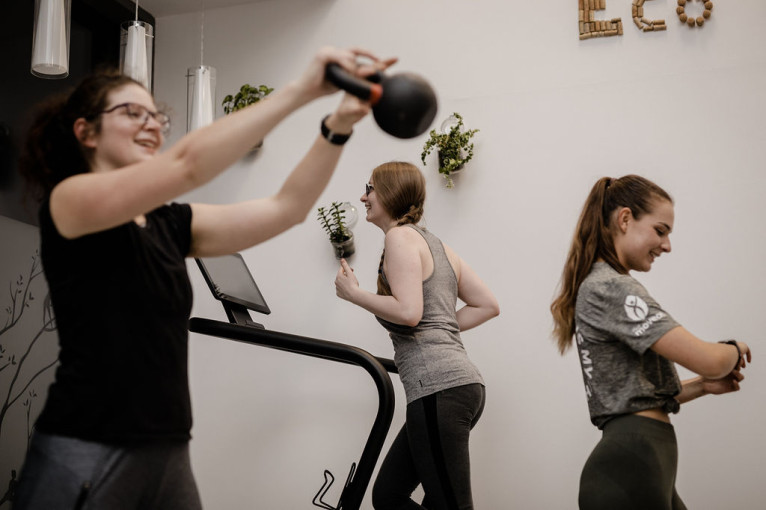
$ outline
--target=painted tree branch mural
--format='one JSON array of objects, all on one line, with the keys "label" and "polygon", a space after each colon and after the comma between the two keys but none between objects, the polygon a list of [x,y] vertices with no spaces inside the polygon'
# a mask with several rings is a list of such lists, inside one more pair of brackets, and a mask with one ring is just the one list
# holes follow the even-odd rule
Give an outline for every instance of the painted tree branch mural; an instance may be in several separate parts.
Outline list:
[{"label": "painted tree branch mural", "polygon": [[[40,302],[33,293],[33,289],[46,288],[41,278],[33,288],[33,283],[43,274],[37,249],[31,259],[31,265],[27,274],[21,274],[8,285],[9,301],[5,308],[6,317],[0,330],[0,457],[5,456],[3,451],[12,442],[18,444],[23,442],[28,450],[33,427],[33,423],[40,409],[32,409],[38,396],[37,386],[40,382],[40,377],[56,365],[58,360],[55,354],[49,354],[47,360],[40,362],[41,339],[51,337],[55,339],[55,335],[45,335],[56,330],[55,318],[51,308],[49,294],[45,298],[39,308],[35,306]],[[26,424],[25,430],[6,426],[8,415],[20,401],[22,405]],[[11,467],[6,491],[0,498],[0,506],[12,501],[17,481],[19,466]],[[42,312],[42,325],[32,329],[33,333],[31,339],[25,338],[20,326],[40,319],[39,311]],[[42,360],[46,358],[43,352]]]}]

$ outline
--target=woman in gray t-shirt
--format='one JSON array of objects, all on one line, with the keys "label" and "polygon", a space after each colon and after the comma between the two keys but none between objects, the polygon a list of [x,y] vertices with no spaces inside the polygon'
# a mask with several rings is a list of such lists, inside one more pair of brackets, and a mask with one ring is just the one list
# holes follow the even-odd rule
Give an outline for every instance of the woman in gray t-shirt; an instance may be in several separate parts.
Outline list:
[{"label": "woman in gray t-shirt", "polygon": [[[336,279],[337,295],[371,312],[388,332],[394,344],[395,360],[407,399],[406,423],[394,441],[380,469],[372,494],[373,505],[377,510],[422,507],[411,500],[412,491],[421,483],[425,492],[424,509],[472,508],[468,446],[470,432],[482,414],[485,396],[483,379],[466,354],[459,333],[480,324],[499,314],[498,303],[491,291],[462,259],[430,232],[417,225],[422,217],[426,183],[418,168],[409,163],[391,162],[376,167],[361,199],[367,210],[366,219],[385,232],[385,256],[381,258],[377,294],[362,290],[346,261],[342,260]],[[458,297],[466,305],[456,311]]]},{"label": "woman in gray t-shirt", "polygon": [[[563,355],[575,340],[582,369],[591,420],[604,433],[583,468],[580,481],[579,504],[582,510],[620,509],[685,510],[685,506],[676,492],[677,445],[669,414],[678,412],[681,404],[704,395],[737,391],[743,376],[740,371],[751,358],[748,344],[732,340],[720,343],[703,342],[681,326],[653,299],[642,285],[629,275],[629,271],[649,271],[656,257],[671,250],[669,237],[674,223],[673,200],[662,188],[640,176],[628,175],[618,179],[602,178],[593,187],[582,211],[563,272],[560,293],[551,306],[559,350]],[[673,363],[678,363],[700,376],[680,382]]]}]

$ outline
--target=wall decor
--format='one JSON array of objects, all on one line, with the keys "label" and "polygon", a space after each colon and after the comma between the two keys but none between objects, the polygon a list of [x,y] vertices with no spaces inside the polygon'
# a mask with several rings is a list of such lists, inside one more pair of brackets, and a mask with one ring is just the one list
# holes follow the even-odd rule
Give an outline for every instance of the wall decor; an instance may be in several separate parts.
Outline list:
[{"label": "wall decor", "polygon": [[465,164],[473,158],[474,145],[470,140],[479,129],[463,130],[463,118],[456,111],[441,124],[439,133],[435,130],[430,131],[429,139],[425,142],[421,155],[421,160],[426,166],[426,157],[433,149],[437,149],[439,166],[438,171],[446,177],[446,188],[455,187],[451,175],[463,169]]},{"label": "wall decor", "polygon": [[597,37],[606,37],[623,35],[623,28],[621,18],[614,18],[610,20],[596,20],[594,12],[598,10],[604,10],[606,7],[606,0],[578,0],[579,4],[579,36],[580,40],[585,40]]},{"label": "wall decor", "polygon": [[[275,89],[262,84],[256,87],[246,83],[241,86],[239,91],[233,95],[229,94],[225,96],[222,102],[223,109],[226,115],[233,113],[250,105],[256,103],[271,93]],[[262,139],[251,149],[251,152],[258,150],[263,144]]]},{"label": "wall decor", "polygon": [[[623,30],[621,18],[614,18],[610,20],[595,20],[595,11],[606,9],[606,0],[578,0],[579,40],[585,40],[598,37],[605,37],[623,35]],[[654,20],[647,18],[644,13],[644,5],[646,0],[632,0],[631,12],[633,21],[637,28],[643,32],[663,31],[668,28],[664,19]],[[678,0],[677,12],[682,22],[686,22],[691,26],[702,26],[705,19],[709,18],[712,7],[712,2],[704,0],[705,10],[701,16],[695,19],[689,18],[685,12],[685,6],[688,0]]]},{"label": "wall decor", "polygon": [[252,104],[256,103],[271,93],[274,89],[264,85],[260,85],[255,87],[245,83],[235,95],[228,94],[223,100],[222,104],[225,114],[229,114]]},{"label": "wall decor", "polygon": [[329,210],[324,207],[319,207],[317,217],[323,228],[327,233],[334,250],[337,259],[348,257],[355,253],[355,249],[352,228],[356,224],[357,216],[356,208],[349,202],[332,202]]},{"label": "wall decor", "polygon": [[692,1],[690,0],[677,0],[678,6],[676,10],[677,13],[681,22],[685,22],[690,28],[697,27],[702,27],[706,19],[710,18],[713,6],[713,2],[709,0],[699,0],[704,2],[704,9],[702,15],[695,18],[687,15],[685,11],[686,5]]},{"label": "wall decor", "polygon": [[[52,370],[58,362],[55,330],[56,324],[49,298],[38,251],[36,249],[27,272],[11,279],[6,288],[8,292],[7,299],[2,300],[5,317],[0,322],[0,396],[0,457],[3,467],[0,477],[0,508],[7,502],[12,501],[21,464],[12,462],[23,456],[29,446],[35,419],[41,408],[38,395],[52,380]],[[46,293],[41,300],[40,292]]]},{"label": "wall decor", "polygon": [[665,20],[651,20],[644,17],[643,6],[645,0],[633,0],[632,9],[632,14],[634,22],[638,28],[644,32],[666,30]]}]

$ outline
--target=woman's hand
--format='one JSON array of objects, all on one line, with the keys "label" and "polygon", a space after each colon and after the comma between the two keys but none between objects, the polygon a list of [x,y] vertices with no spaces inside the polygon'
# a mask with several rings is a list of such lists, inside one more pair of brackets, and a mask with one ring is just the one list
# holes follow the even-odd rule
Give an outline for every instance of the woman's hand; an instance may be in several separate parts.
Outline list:
[{"label": "woman's hand", "polygon": [[744,342],[737,341],[737,346],[739,349],[740,355],[740,359],[737,366],[739,370],[740,369],[745,368],[747,363],[750,363],[752,359],[752,355],[749,346]]},{"label": "woman's hand", "polygon": [[740,387],[740,382],[745,378],[739,370],[735,370],[721,378],[716,379],[699,376],[682,382],[682,388],[680,394],[676,396],[676,400],[682,404],[706,395],[719,395],[739,391]]},{"label": "woman's hand", "polygon": [[701,382],[703,391],[707,394],[719,395],[740,390],[739,384],[744,378],[744,377],[739,370],[730,372],[730,374],[720,379],[710,379],[702,378]]},{"label": "woman's hand", "polygon": [[352,132],[354,124],[360,120],[370,112],[371,108],[370,104],[346,92],[341,102],[333,113],[327,118],[325,123],[329,129],[335,133],[344,135]]},{"label": "woman's hand", "polygon": [[352,297],[354,292],[359,289],[359,284],[353,272],[353,269],[350,267],[345,259],[341,259],[341,265],[335,278],[336,295],[342,299],[353,303]]},{"label": "woman's hand", "polygon": [[[327,118],[326,123],[327,127],[332,131],[339,134],[351,134],[354,124],[360,120],[370,112],[372,106],[366,101],[364,101],[348,93],[346,93],[336,110]],[[358,65],[354,68],[353,74],[359,77],[364,78],[376,72],[384,70],[397,61],[396,57],[382,61],[375,59],[370,64]]]},{"label": "woman's hand", "polygon": [[[301,93],[305,95],[307,102],[319,97],[339,90],[325,79],[325,68],[330,63],[336,63],[348,72],[357,76],[363,77],[385,69],[396,62],[396,58],[381,60],[368,50],[358,48],[342,49],[327,46],[320,49],[314,57],[303,75],[297,80],[296,84]],[[357,57],[365,57],[371,60],[371,64],[361,66],[357,64]]]}]

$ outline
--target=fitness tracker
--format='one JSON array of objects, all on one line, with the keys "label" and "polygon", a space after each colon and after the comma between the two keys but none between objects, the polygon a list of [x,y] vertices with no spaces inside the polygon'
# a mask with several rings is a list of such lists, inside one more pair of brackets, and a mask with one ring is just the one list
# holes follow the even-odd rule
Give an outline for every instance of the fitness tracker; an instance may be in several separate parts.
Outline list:
[{"label": "fitness tracker", "polygon": [[738,354],[737,361],[733,369],[733,370],[737,370],[739,367],[741,362],[742,354],[740,349],[736,341],[734,340],[727,340],[723,341],[719,341],[719,343],[733,345],[736,349]]},{"label": "fitness tracker", "polygon": [[347,142],[350,137],[352,133],[344,134],[339,134],[332,131],[327,127],[326,122],[327,118],[331,115],[327,115],[322,119],[321,124],[321,132],[323,136],[326,140],[332,144],[337,145],[343,145]]}]

